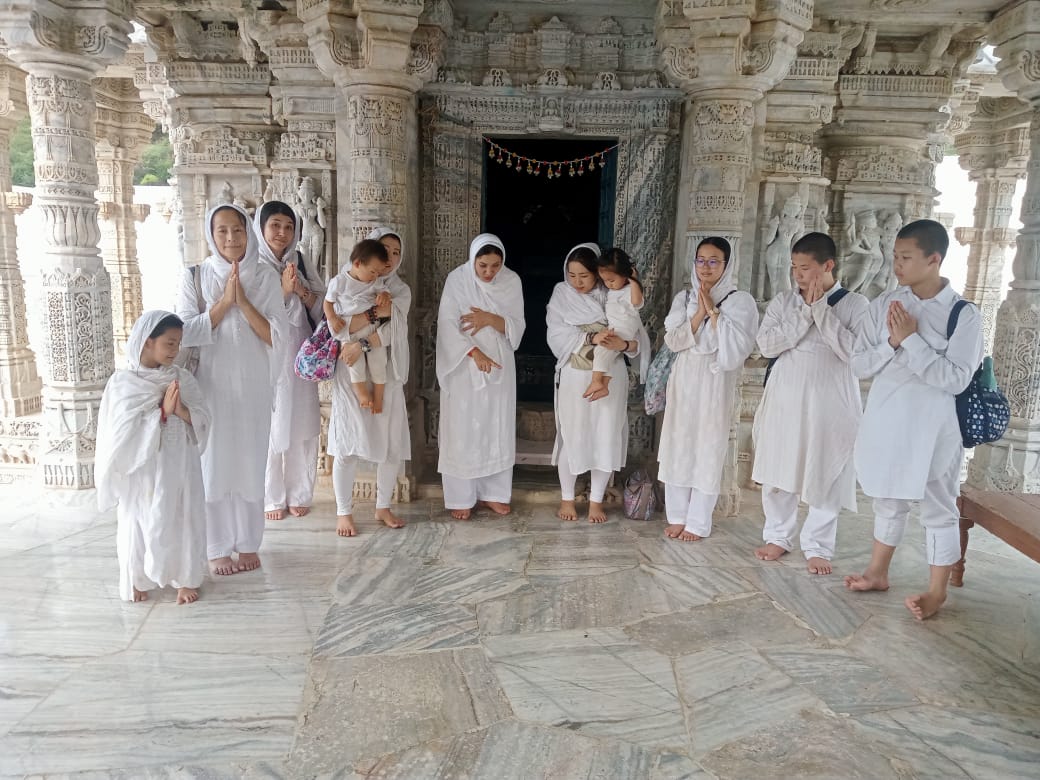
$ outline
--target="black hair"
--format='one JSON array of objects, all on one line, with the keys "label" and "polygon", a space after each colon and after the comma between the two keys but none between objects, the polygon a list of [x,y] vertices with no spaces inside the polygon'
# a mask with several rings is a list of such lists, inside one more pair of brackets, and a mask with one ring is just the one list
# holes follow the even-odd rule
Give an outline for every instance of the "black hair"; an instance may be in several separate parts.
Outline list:
[{"label": "black hair", "polygon": [[613,247],[604,251],[598,259],[597,264],[598,269],[606,269],[628,279],[642,289],[642,286],[638,279],[638,272],[631,258],[622,248]]},{"label": "black hair", "polygon": [[712,246],[722,251],[724,265],[728,265],[731,254],[731,247],[729,243],[726,239],[717,236],[713,236],[704,239],[697,244],[696,252],[699,252],[702,247],[706,245]]},{"label": "black hair", "polygon": [[237,218],[241,221],[243,228],[248,229],[247,219],[239,210],[229,205],[223,205],[215,209],[211,217],[210,226],[211,233],[213,229],[213,221],[217,215],[223,211],[229,211],[235,214]]},{"label": "black hair", "polygon": [[373,239],[364,239],[356,244],[352,250],[349,259],[351,264],[358,263],[362,265],[366,265],[372,261],[377,259],[383,263],[389,262],[389,256],[386,247],[378,241]]},{"label": "black hair", "polygon": [[803,236],[796,241],[791,250],[791,254],[807,254],[818,264],[823,265],[829,260],[836,260],[837,250],[835,243],[829,235],[819,232],[811,232]]},{"label": "black hair", "polygon": [[388,232],[380,236],[377,240],[381,242],[383,238],[393,238],[398,241],[399,245],[403,246],[403,241],[400,236],[400,235],[394,232]]},{"label": "black hair", "polygon": [[598,256],[593,250],[587,247],[578,247],[570,253],[567,257],[566,263],[577,262],[593,275],[598,277]]},{"label": "black hair", "polygon": [[293,221],[294,230],[297,223],[297,216],[294,210],[287,204],[281,201],[266,201],[260,209],[260,216],[259,223],[262,230],[265,227],[267,222],[272,216],[279,215],[283,215],[288,217]]},{"label": "black hair", "polygon": [[497,254],[504,259],[504,251],[497,245],[488,243],[479,248],[475,255],[475,260],[490,254]]},{"label": "black hair", "polygon": [[183,330],[183,321],[176,314],[167,314],[158,322],[149,335],[147,339],[155,339],[160,337],[166,332],[170,330]]},{"label": "black hair", "polygon": [[921,219],[909,223],[901,228],[897,235],[897,239],[913,239],[926,256],[936,253],[940,255],[940,264],[945,257],[949,247],[949,236],[945,227],[939,222],[929,219]]}]

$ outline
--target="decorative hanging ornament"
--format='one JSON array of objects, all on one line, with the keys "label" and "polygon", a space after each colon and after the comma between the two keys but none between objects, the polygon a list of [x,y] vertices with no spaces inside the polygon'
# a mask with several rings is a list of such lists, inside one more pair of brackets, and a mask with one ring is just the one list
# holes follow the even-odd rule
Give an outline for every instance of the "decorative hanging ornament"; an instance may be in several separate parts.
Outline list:
[{"label": "decorative hanging ornament", "polygon": [[515,153],[485,137],[481,139],[488,144],[488,158],[493,159],[500,164],[504,163],[507,168],[514,169],[519,174],[522,170],[529,174],[539,176],[544,165],[547,179],[560,178],[563,174],[563,170],[566,166],[569,177],[582,176],[585,172],[594,173],[597,161],[601,169],[606,166],[606,154],[618,148],[616,144],[600,152],[570,160],[554,161],[539,160]]}]

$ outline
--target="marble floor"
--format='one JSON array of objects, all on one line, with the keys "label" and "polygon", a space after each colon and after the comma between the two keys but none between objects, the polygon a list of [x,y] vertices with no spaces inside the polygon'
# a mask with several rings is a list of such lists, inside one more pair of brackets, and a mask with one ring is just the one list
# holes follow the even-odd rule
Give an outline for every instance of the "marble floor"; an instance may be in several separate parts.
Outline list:
[{"label": "marble floor", "polygon": [[374,525],[370,507],[358,510],[362,535],[352,540],[335,537],[332,501],[323,495],[311,517],[268,524],[261,570],[206,583],[199,603],[177,607],[170,590],[141,605],[118,602],[112,516],[97,517],[84,496],[64,505],[6,488],[0,495],[0,771],[3,777],[150,778],[410,778],[424,779],[713,778],[1040,778],[1040,567],[981,531],[974,534],[966,579],[938,619],[918,624],[905,611],[902,598],[922,585],[926,574],[920,529],[914,527],[896,557],[891,592],[854,595],[843,590],[840,575],[861,569],[870,552],[870,522],[863,515],[843,518],[834,576],[810,577],[796,554],[765,564],[752,557],[761,522],[757,494],[746,493],[742,517],[719,520],[712,538],[688,545],[663,539],[660,524],[622,520],[614,509],[607,524],[560,523],[549,505],[519,505],[507,520],[479,512],[472,522],[454,523],[429,499],[400,507],[409,526],[396,532]]}]

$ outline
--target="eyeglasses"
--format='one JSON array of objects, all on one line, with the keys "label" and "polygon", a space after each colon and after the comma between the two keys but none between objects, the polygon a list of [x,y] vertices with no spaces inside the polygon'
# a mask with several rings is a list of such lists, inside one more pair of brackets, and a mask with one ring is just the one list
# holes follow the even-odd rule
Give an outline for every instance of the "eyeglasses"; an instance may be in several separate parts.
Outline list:
[{"label": "eyeglasses", "polygon": [[725,263],[723,261],[712,258],[711,259],[697,257],[695,261],[696,266],[714,268]]}]

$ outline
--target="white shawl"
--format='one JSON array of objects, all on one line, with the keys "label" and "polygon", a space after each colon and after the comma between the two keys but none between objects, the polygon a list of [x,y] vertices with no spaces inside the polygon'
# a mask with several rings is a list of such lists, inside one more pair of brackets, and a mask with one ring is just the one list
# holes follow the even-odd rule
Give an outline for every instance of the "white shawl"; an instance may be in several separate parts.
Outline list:
[{"label": "white shawl", "polygon": [[607,320],[605,311],[606,289],[599,281],[589,293],[580,293],[568,282],[567,267],[571,255],[580,248],[587,248],[593,251],[598,258],[602,252],[596,243],[583,243],[574,247],[567,253],[563,265],[564,280],[555,286],[547,308],[547,339],[551,350],[557,358],[556,370],[562,369],[572,354],[584,344],[585,333],[575,329],[585,325],[598,324],[605,325]]},{"label": "white shawl", "polygon": [[191,373],[177,366],[150,368],[141,367],[141,353],[150,334],[161,320],[172,313],[153,309],[144,313],[134,325],[126,345],[127,367],[114,373],[106,386],[99,412],[95,458],[95,475],[99,510],[109,510],[125,497],[129,477],[150,462],[159,453],[161,432],[160,404],[170,384],[179,380],[182,404],[190,410],[194,435],[200,452],[206,447],[211,419],[199,385]]},{"label": "white shawl", "polygon": [[[507,354],[515,351],[519,346],[525,327],[522,287],[520,277],[505,265],[505,247],[494,234],[480,234],[470,244],[468,262],[452,271],[447,277],[441,299],[437,333],[436,366],[438,379],[443,392],[447,385],[447,377],[466,361],[474,388],[502,382],[503,372],[495,369],[487,373],[481,372],[467,356],[472,347],[477,347],[492,360],[503,366]],[[470,312],[472,306],[504,317],[506,333],[502,334],[493,328],[485,327],[476,334],[462,331],[459,317]],[[491,282],[484,282],[476,273],[476,253],[487,244],[497,247],[503,256],[503,266]]]},{"label": "white shawl", "polygon": [[[665,330],[672,330],[691,318],[698,308],[698,298],[697,291],[699,284],[696,274],[695,257],[690,263],[690,288],[686,290],[685,310],[673,304],[672,308],[665,320]],[[735,272],[735,265],[732,257],[726,263],[721,277],[712,287],[710,291],[711,300],[716,306],[732,292],[738,289],[734,280]]]},{"label": "white shawl", "polygon": [[394,377],[403,384],[407,382],[409,371],[408,315],[413,297],[410,288],[398,275],[404,256],[404,244],[400,233],[385,226],[373,229],[365,238],[379,240],[388,235],[396,237],[401,244],[401,257],[397,264],[382,280],[386,290],[392,298],[392,315],[387,327],[381,327],[380,333],[389,333],[388,343],[383,345],[390,347],[390,366]]},{"label": "white shawl", "polygon": [[[253,229],[258,239],[258,253],[260,262],[273,268],[280,277],[289,262],[297,252],[301,237],[301,221],[298,215],[294,217],[294,237],[281,256],[277,257],[264,238],[261,217],[263,206],[256,209],[253,221]],[[322,301],[324,297],[324,286],[317,270],[311,267],[303,253],[299,253],[299,260],[304,266],[304,272],[297,275],[303,285],[317,296],[316,303],[309,313],[316,323],[322,318]],[[289,323],[295,327],[310,326],[307,317],[307,311],[298,296],[291,294],[285,306]]]}]

